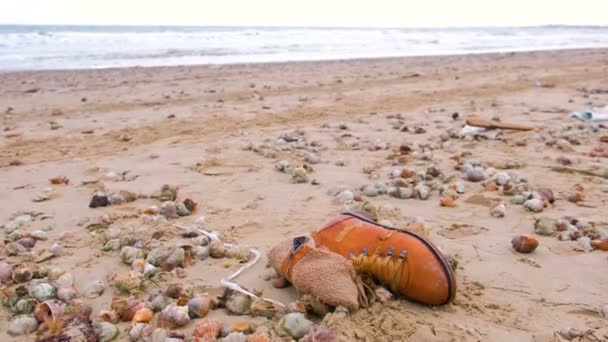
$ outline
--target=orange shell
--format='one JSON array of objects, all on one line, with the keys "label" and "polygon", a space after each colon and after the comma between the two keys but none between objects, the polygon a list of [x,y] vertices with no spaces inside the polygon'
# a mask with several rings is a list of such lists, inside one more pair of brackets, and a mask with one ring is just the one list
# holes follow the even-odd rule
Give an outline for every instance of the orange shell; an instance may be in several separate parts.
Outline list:
[{"label": "orange shell", "polygon": [[247,342],[270,342],[270,338],[266,335],[262,333],[255,333],[248,337]]},{"label": "orange shell", "polygon": [[410,178],[414,176],[415,174],[416,173],[412,170],[407,169],[403,169],[401,173],[401,177],[404,178]]},{"label": "orange shell", "polygon": [[230,331],[233,332],[240,332],[246,334],[252,331],[253,329],[252,325],[248,322],[244,320],[238,320],[233,323],[230,327]]},{"label": "orange shell", "polygon": [[522,253],[529,253],[535,250],[539,244],[537,239],[529,235],[518,235],[514,237],[511,242],[513,247],[516,251]]},{"label": "orange shell", "polygon": [[153,313],[151,309],[145,307],[136,311],[132,319],[132,323],[149,323],[152,319],[154,314]]},{"label": "orange shell", "polygon": [[65,306],[60,302],[56,300],[49,300],[38,304],[35,308],[33,314],[36,319],[40,322],[44,322],[48,320],[56,320],[63,314]]},{"label": "orange shell", "polygon": [[602,250],[603,251],[608,251],[608,239],[597,239],[591,241],[591,245],[596,249]]},{"label": "orange shell", "polygon": [[192,342],[212,342],[217,341],[217,337],[220,333],[223,327],[223,323],[221,321],[213,319],[204,319],[196,324],[192,337]]},{"label": "orange shell", "polygon": [[440,205],[443,207],[455,207],[455,201],[452,197],[448,196],[444,196],[440,198]]}]

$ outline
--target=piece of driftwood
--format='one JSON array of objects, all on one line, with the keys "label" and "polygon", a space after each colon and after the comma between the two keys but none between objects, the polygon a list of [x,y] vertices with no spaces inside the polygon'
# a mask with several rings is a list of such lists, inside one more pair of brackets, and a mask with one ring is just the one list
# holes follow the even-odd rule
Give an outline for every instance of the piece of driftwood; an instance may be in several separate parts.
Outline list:
[{"label": "piece of driftwood", "polygon": [[490,129],[502,129],[522,131],[528,131],[536,129],[532,126],[510,123],[491,120],[487,120],[476,117],[472,117],[466,120],[466,124],[470,126],[479,127]]}]

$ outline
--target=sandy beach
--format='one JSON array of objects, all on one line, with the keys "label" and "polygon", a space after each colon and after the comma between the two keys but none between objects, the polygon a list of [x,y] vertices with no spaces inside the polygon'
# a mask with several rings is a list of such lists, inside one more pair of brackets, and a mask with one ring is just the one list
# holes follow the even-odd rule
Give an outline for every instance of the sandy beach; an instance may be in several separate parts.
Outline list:
[{"label": "sandy beach", "polygon": [[[584,251],[578,241],[560,241],[558,232],[544,236],[535,233],[535,219],[570,216],[591,227],[608,230],[607,143],[600,143],[608,128],[568,117],[572,111],[608,107],[608,50],[582,50],[314,62],[62,71],[13,72],[0,74],[0,224],[6,228],[18,214],[28,212],[31,219],[18,229],[22,232],[45,231],[48,239],[37,241],[31,250],[9,256],[10,234],[4,231],[0,261],[34,268],[59,269],[72,273],[75,287],[83,294],[91,281],[100,280],[108,286],[100,297],[83,300],[92,306],[92,320],[97,323],[99,310],[109,310],[114,292],[110,282],[115,274],[127,274],[131,267],[121,262],[120,251],[103,251],[109,224],[147,243],[154,238],[162,244],[185,244],[192,240],[179,236],[204,215],[204,229],[220,232],[222,240],[261,251],[262,260],[235,280],[242,286],[287,304],[300,296],[293,288],[274,289],[264,253],[279,240],[320,228],[345,208],[335,194],[348,189],[356,195],[355,206],[369,201],[381,219],[401,228],[413,222],[422,223],[422,231],[446,254],[457,260],[458,290],[453,304],[433,308],[396,298],[352,313],[347,318],[333,314],[312,320],[333,330],[341,341],[562,341],[569,330],[574,341],[608,341],[608,319],[601,312],[608,303],[608,251]],[[557,200],[536,214],[513,202],[502,188],[489,185],[492,174],[483,182],[469,182],[457,167],[473,160],[529,185],[530,190],[551,189]],[[221,295],[220,280],[239,268],[239,260],[209,258],[172,272],[147,287],[146,295],[178,282],[198,291]],[[440,171],[428,199],[399,199],[388,195],[368,196],[361,191],[370,184],[390,184],[403,169],[425,173],[431,166]],[[191,215],[169,220],[152,219],[141,211],[161,202],[149,196],[166,184],[178,187],[178,200],[191,198],[200,205]],[[531,132],[490,131],[490,139],[457,136],[467,119],[473,116],[535,126]],[[275,319],[229,315],[224,308],[209,313],[228,326],[239,318],[268,329],[273,340],[288,340]],[[136,201],[100,208],[88,208],[94,191],[102,187],[109,193],[125,190],[138,195]],[[274,168],[283,159],[294,165],[309,164],[308,183],[294,183],[291,176]],[[0,341],[31,341],[36,334],[14,337],[5,333],[14,314],[7,306],[0,308]],[[516,234],[532,234],[540,244],[531,254],[517,253],[510,243]],[[439,186],[465,185],[453,208],[440,206]],[[56,256],[40,262],[40,256],[55,244],[63,246]],[[491,216],[491,208],[502,201],[507,205],[504,217]],[[584,188],[584,197],[574,202],[569,199],[577,184]],[[128,341],[128,323],[119,323],[119,341]],[[66,176],[70,184],[52,185],[50,178]],[[303,146],[286,141],[285,134],[303,138]],[[190,335],[194,321],[178,330]],[[399,155],[406,145],[413,153]]]}]

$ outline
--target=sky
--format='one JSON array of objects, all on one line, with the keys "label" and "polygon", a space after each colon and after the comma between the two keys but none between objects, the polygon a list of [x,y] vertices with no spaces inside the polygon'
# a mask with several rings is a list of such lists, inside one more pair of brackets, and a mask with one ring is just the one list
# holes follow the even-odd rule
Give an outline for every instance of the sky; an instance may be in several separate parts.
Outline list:
[{"label": "sky", "polygon": [[476,26],[521,26],[554,24],[573,25],[608,25],[608,0],[393,0],[159,0],[0,0],[0,24],[60,24],[147,25],[231,25],[348,26],[399,27]]}]

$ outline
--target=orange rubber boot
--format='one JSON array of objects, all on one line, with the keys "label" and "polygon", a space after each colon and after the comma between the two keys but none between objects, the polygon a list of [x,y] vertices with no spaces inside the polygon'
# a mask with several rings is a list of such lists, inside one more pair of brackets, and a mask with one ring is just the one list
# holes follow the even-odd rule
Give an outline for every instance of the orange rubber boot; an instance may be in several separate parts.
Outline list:
[{"label": "orange rubber boot", "polygon": [[366,273],[376,278],[379,282],[408,299],[431,305],[441,305],[446,304],[453,300],[456,292],[456,281],[449,264],[439,250],[430,242],[416,234],[381,225],[355,213],[345,213],[312,235],[318,248],[324,248],[343,256],[352,261],[357,273]]}]

